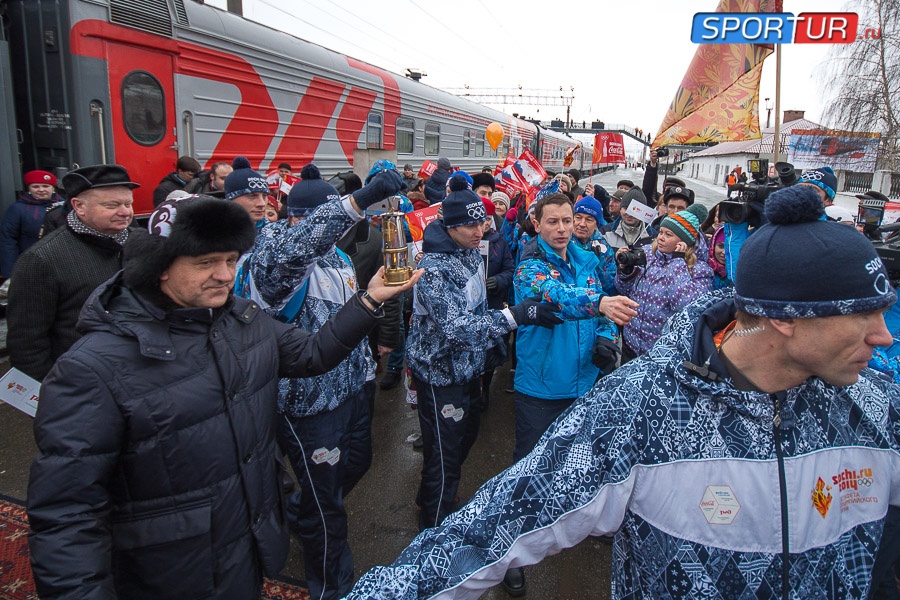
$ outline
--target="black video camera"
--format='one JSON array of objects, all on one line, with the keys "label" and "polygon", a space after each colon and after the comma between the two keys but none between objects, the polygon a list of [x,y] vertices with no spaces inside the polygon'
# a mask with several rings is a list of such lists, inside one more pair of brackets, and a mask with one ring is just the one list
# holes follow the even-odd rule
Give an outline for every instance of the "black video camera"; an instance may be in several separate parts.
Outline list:
[{"label": "black video camera", "polygon": [[760,218],[760,222],[753,225],[760,225],[764,223],[763,208],[765,201],[773,192],[795,184],[799,180],[792,164],[784,162],[779,162],[775,165],[777,177],[768,177],[768,160],[764,159],[750,160],[750,171],[753,181],[749,183],[740,183],[729,186],[729,192],[736,191],[740,194],[735,198],[723,201],[719,204],[718,219],[726,223],[743,223],[753,220],[756,214]]},{"label": "black video camera", "polygon": [[642,247],[638,246],[629,246],[627,251],[615,254],[615,259],[617,264],[617,268],[624,274],[629,274],[634,271],[634,268],[639,266],[642,267],[646,266],[647,262],[646,254]]},{"label": "black video camera", "polygon": [[660,158],[668,157],[669,155],[669,149],[665,147],[659,147],[661,148],[657,148],[657,157]]}]

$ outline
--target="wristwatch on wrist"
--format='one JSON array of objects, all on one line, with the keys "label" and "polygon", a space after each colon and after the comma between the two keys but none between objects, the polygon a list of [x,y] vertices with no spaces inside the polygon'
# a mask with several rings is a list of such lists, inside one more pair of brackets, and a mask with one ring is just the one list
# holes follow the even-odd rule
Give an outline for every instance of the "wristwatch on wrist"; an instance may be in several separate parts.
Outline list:
[{"label": "wristwatch on wrist", "polygon": [[365,289],[361,293],[360,297],[364,304],[373,312],[377,312],[383,307],[383,303],[380,303],[374,300],[374,299]]}]

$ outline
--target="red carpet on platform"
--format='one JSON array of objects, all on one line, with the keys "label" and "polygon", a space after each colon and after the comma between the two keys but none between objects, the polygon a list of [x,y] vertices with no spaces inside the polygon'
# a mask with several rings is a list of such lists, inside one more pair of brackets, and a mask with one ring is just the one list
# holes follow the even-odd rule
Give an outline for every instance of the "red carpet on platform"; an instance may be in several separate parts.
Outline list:
[{"label": "red carpet on platform", "polygon": [[[31,572],[27,540],[28,524],[25,508],[20,501],[0,496],[0,600],[38,600]],[[266,579],[261,599],[266,600],[309,600],[309,594],[305,588],[285,581]]]}]

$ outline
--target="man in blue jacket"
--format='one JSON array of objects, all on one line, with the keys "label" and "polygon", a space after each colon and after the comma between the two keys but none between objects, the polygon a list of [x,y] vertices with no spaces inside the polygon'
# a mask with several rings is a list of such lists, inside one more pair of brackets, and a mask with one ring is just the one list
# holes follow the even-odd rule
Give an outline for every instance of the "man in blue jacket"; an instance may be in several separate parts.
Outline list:
[{"label": "man in blue jacket", "polygon": [[[624,296],[609,296],[603,291],[600,260],[594,252],[582,249],[573,236],[573,207],[567,196],[558,193],[547,195],[536,202],[533,221],[538,236],[526,244],[514,281],[517,301],[536,296],[561,308],[564,323],[552,329],[526,326],[520,328],[516,344],[518,360],[515,376],[516,438],[513,460],[518,461],[529,453],[545,430],[579,397],[590,390],[599,375],[609,373],[615,366],[618,355],[618,330],[614,324],[625,325],[635,316],[637,304]],[[504,581],[505,589],[513,596],[523,595],[525,588],[524,571],[518,568],[509,570]],[[579,202],[591,201],[599,210],[599,202],[590,197]]]}]

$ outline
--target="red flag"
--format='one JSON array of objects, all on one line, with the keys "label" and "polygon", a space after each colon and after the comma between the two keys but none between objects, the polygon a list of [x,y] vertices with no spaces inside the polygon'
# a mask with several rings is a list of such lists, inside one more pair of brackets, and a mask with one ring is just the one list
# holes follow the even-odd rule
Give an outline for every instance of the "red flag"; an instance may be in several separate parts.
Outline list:
[{"label": "red flag", "polygon": [[[759,138],[761,134],[758,121],[759,86],[763,62],[773,51],[772,45],[748,44],[701,44],[698,49],[668,110],[651,147],[680,143],[736,141]],[[782,0],[720,0],[717,12],[781,12]]]},{"label": "red flag", "polygon": [[419,241],[423,239],[424,230],[430,223],[438,218],[438,213],[441,203],[436,203],[426,208],[407,213],[406,217],[410,232],[413,241]]},{"label": "red flag", "polygon": [[525,150],[521,154],[515,164],[515,168],[518,172],[520,179],[532,187],[538,187],[547,176],[546,172],[541,164],[535,156],[529,150]]},{"label": "red flag", "polygon": [[622,164],[626,164],[623,136],[622,134],[605,132],[595,135],[592,163],[597,164],[617,163]]},{"label": "red flag", "polygon": [[437,168],[437,164],[427,160],[423,162],[423,163],[418,173],[418,177],[423,179],[427,179],[434,173]]}]

